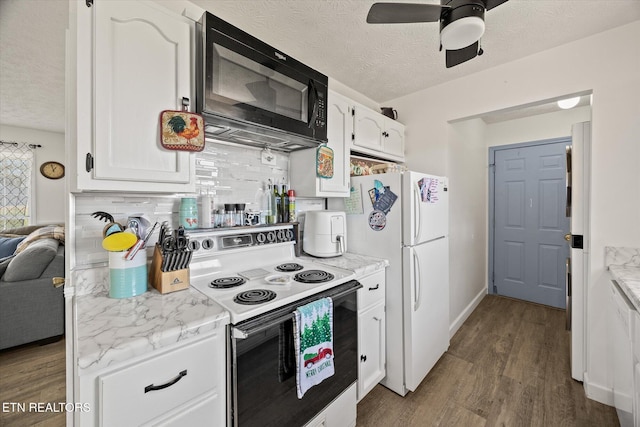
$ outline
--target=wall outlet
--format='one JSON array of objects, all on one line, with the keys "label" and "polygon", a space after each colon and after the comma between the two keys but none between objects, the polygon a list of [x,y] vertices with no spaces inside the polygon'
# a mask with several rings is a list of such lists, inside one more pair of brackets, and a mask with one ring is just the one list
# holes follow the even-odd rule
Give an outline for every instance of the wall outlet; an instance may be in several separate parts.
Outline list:
[{"label": "wall outlet", "polygon": [[267,150],[261,152],[261,163],[265,165],[269,165],[274,166],[276,165],[276,155]]}]

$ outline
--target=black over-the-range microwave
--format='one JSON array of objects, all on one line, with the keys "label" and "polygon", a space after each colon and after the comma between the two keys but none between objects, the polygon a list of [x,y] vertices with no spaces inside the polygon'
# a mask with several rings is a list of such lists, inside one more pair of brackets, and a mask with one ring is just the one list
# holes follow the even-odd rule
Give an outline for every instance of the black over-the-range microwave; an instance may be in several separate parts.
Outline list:
[{"label": "black over-the-range microwave", "polygon": [[206,11],[198,24],[197,79],[196,110],[205,117],[205,134],[211,137],[243,144],[270,148],[286,151],[314,147],[327,140],[327,121],[328,77]]}]

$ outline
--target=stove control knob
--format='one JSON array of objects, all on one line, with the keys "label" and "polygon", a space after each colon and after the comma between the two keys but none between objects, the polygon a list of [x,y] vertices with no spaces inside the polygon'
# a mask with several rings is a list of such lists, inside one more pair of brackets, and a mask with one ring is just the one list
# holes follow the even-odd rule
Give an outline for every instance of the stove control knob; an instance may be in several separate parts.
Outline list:
[{"label": "stove control knob", "polygon": [[278,242],[282,242],[286,241],[286,237],[285,232],[284,230],[279,230],[277,233],[277,240]]},{"label": "stove control knob", "polygon": [[201,246],[204,250],[209,250],[213,248],[214,247],[214,243],[212,239],[208,238],[207,238],[202,241]]},{"label": "stove control knob", "polygon": [[258,244],[264,244],[266,240],[267,237],[266,237],[265,233],[258,233],[256,237]]},{"label": "stove control knob", "polygon": [[268,242],[271,243],[275,242],[276,238],[276,233],[274,231],[270,231],[269,233],[268,231],[267,238]]},{"label": "stove control knob", "polygon": [[294,237],[294,235],[293,231],[289,229],[290,230],[286,230],[287,238],[286,240],[288,241],[292,241]]}]

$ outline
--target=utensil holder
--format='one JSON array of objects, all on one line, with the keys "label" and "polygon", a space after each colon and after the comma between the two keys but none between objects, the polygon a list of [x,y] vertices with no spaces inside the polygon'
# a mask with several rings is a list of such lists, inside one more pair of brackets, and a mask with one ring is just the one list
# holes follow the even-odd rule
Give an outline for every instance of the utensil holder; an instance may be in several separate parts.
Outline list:
[{"label": "utensil holder", "polygon": [[148,287],[147,274],[147,259],[143,251],[131,260],[125,260],[126,251],[121,252],[109,252],[109,297],[114,298],[128,298],[140,295],[146,292]]},{"label": "utensil holder", "polygon": [[168,293],[189,288],[190,282],[190,275],[189,268],[165,272],[163,272],[161,268],[162,264],[162,253],[160,247],[156,244],[154,251],[152,262],[149,274],[149,280],[154,288],[158,290],[162,294]]}]

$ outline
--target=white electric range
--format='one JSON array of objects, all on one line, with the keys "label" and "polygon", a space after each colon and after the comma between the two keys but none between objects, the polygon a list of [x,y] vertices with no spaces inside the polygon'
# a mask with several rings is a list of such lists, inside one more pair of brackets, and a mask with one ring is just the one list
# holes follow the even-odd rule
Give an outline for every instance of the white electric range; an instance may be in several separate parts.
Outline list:
[{"label": "white electric range", "polygon": [[298,243],[294,240],[293,225],[279,225],[270,227],[221,229],[192,231],[188,232],[189,240],[195,249],[190,268],[190,276],[191,286],[214,300],[230,313],[231,323],[235,324],[332,288],[355,278],[355,274],[351,271],[299,259],[295,255],[294,245]]}]

